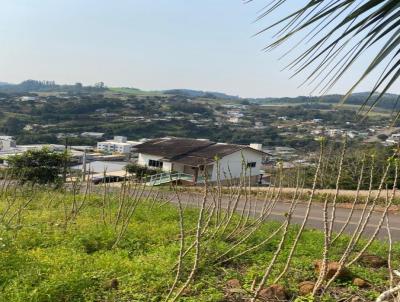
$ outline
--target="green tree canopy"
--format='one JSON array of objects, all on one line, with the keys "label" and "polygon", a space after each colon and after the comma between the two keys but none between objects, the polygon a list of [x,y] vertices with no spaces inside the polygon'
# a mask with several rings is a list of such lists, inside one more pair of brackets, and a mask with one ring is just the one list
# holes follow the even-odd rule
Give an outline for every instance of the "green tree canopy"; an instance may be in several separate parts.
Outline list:
[{"label": "green tree canopy", "polygon": [[65,164],[69,159],[69,155],[65,152],[63,153],[51,151],[44,147],[42,150],[31,150],[27,151],[22,154],[14,155],[7,158],[8,166],[12,176],[16,178],[23,183],[30,182],[36,184],[60,184],[63,180],[63,176]]}]

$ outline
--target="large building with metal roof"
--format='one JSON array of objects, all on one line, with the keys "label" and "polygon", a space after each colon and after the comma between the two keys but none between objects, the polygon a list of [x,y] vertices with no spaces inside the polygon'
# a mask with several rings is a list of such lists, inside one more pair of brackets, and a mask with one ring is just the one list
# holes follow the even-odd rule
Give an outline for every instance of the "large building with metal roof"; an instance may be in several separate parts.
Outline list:
[{"label": "large building with metal roof", "polygon": [[183,173],[187,176],[192,176],[193,182],[196,183],[206,178],[210,181],[233,179],[237,179],[245,175],[255,180],[260,176],[260,171],[263,158],[266,154],[260,149],[257,143],[257,149],[247,145],[243,145],[219,143],[204,139],[171,138],[166,138],[154,139],[133,147],[138,154],[138,164],[167,172],[172,172]]}]

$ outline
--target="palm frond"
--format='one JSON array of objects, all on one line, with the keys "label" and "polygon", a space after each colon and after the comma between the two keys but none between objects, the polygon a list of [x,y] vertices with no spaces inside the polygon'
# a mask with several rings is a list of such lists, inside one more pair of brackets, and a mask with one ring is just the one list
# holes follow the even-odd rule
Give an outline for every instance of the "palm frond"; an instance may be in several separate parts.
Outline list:
[{"label": "palm frond", "polygon": [[[274,41],[265,47],[264,51],[269,51],[279,47],[290,40],[298,39],[292,48],[282,56],[286,57],[301,49],[300,53],[294,56],[285,68],[291,70],[294,76],[306,72],[307,76],[302,85],[313,85],[312,91],[324,94],[329,90],[352,68],[359,62],[361,57],[367,55],[371,58],[369,65],[365,69],[360,78],[355,80],[343,99],[343,103],[367,77],[375,73],[379,74],[377,81],[360,110],[370,111],[381,99],[384,94],[396,83],[400,76],[400,0],[308,0],[308,2],[287,15],[258,32],[257,35],[276,29]],[[295,6],[298,0],[273,0],[261,11],[257,20],[261,20],[280,8],[285,4]]]}]

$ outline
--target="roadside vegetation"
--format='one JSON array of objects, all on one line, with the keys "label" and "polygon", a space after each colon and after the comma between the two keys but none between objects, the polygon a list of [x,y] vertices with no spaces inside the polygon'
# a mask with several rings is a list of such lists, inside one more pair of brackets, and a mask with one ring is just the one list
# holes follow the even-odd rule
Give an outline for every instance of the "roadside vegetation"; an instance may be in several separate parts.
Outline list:
[{"label": "roadside vegetation", "polygon": [[[7,207],[7,199],[18,196],[11,213],[18,209],[20,205],[26,205],[21,213],[9,222],[11,215],[1,216],[0,277],[1,301],[163,301],[174,281],[176,265],[180,248],[179,210],[162,200],[141,200],[129,222],[127,231],[116,246],[119,233],[114,220],[118,210],[118,194],[107,196],[107,213],[103,221],[103,196],[97,193],[86,198],[84,207],[74,219],[65,216],[65,210],[73,208],[74,199],[81,201],[85,196],[42,189],[13,190],[9,192],[3,192],[0,203],[1,215]],[[224,263],[219,263],[215,260],[242,237],[238,234],[228,239],[224,236],[210,237],[217,229],[212,224],[207,230],[206,238],[201,243],[200,258],[194,279],[182,294],[180,301],[238,301],[250,295],[255,278],[260,279],[266,263],[270,262],[280,241],[280,236],[276,236],[257,250]],[[306,229],[298,246],[288,274],[277,283],[282,285],[288,298],[298,296],[300,282],[316,280],[315,261],[320,258],[324,240],[323,232]],[[325,301],[335,301],[340,297],[360,296],[371,302],[387,285],[388,267],[373,268],[368,264],[357,263],[350,268],[355,276],[367,281],[369,285],[361,289],[355,285],[353,275],[336,282],[326,295]],[[277,222],[265,223],[244,242],[234,248],[232,255],[245,251],[265,240],[266,234],[273,234],[281,225]],[[277,259],[276,268],[267,280],[272,283],[284,266],[299,227],[292,226],[287,235],[287,244]],[[184,225],[186,232],[186,248],[194,241],[199,210],[187,208],[183,212],[185,220]],[[367,251],[385,259],[389,246],[376,241]],[[344,236],[335,244],[331,257],[338,260],[349,239]],[[182,281],[188,276],[195,256],[190,252],[182,266]],[[393,265],[399,265],[400,245],[393,246]],[[234,217],[225,234],[230,233],[239,220],[239,215]]]},{"label": "roadside vegetation", "polygon": [[[385,171],[381,178],[377,194],[364,198],[356,193],[346,221],[338,221],[336,213],[346,146],[342,146],[334,195],[325,194],[323,200],[315,195],[318,180],[325,171],[321,169],[326,145],[321,141],[320,157],[314,169],[314,179],[301,217],[299,222],[294,222],[293,216],[304,192],[302,173],[297,172],[295,191],[289,200],[283,193],[285,175],[281,169],[276,176],[273,185],[258,194],[264,198],[254,198],[244,169],[242,178],[224,187],[219,182],[202,186],[198,194],[188,194],[171,185],[169,191],[148,187],[137,179],[126,179],[119,188],[106,183],[95,186],[89,181],[83,184],[78,180],[58,188],[51,185],[39,186],[34,180],[19,186],[6,172],[0,185],[0,292],[0,301],[165,301],[169,302],[178,301],[349,301],[354,298],[373,302],[381,293],[394,286],[396,279],[393,269],[400,266],[400,245],[392,240],[388,213],[396,198],[399,159],[397,152],[385,162]],[[310,211],[316,201],[322,211],[323,229],[315,231],[309,223]],[[288,209],[279,216],[273,214],[284,200]],[[362,212],[359,218],[352,218],[356,204],[362,205]],[[373,214],[379,219],[367,230],[367,226]],[[358,184],[360,188],[366,163],[361,169]],[[382,241],[377,235],[386,231],[386,240]],[[355,228],[347,228],[354,219],[358,221]],[[393,174],[391,186],[386,185],[388,176]],[[369,179],[374,179],[374,171],[369,169]],[[381,211],[374,213],[379,204]]]},{"label": "roadside vegetation", "polygon": [[14,155],[7,158],[7,170],[4,171],[8,174],[8,176],[16,180],[21,184],[28,183],[33,185],[38,184],[44,185],[45,184],[53,184],[60,185],[65,181],[67,170],[70,160],[68,152],[56,152],[45,148],[40,150],[29,150],[21,154]]}]

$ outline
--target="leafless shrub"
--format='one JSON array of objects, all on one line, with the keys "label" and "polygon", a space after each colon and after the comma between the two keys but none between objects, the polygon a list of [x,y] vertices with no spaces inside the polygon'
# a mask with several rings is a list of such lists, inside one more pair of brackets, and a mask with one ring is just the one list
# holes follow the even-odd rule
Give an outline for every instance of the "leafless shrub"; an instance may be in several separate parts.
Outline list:
[{"label": "leafless shrub", "polygon": [[[204,194],[198,218],[196,230],[196,235],[194,243],[195,243],[195,253],[194,258],[193,265],[188,277],[184,283],[174,296],[172,300],[174,302],[180,297],[183,292],[189,285],[191,281],[192,281],[197,270],[200,259],[201,251],[201,243],[202,227],[204,215],[205,210],[206,206],[208,192],[207,179],[205,179]],[[180,262],[182,258],[182,254],[180,252]]]},{"label": "leafless shrub", "polygon": [[[301,240],[310,218],[312,206],[317,201],[316,191],[324,173],[330,173],[327,163],[324,158],[326,154],[326,144],[322,140],[311,185],[307,189],[308,198],[301,216],[297,215],[300,200],[304,195],[305,183],[299,167],[295,176],[286,174],[280,165],[275,175],[274,184],[262,192],[252,188],[251,175],[244,164],[240,179],[221,182],[222,171],[217,161],[218,176],[215,183],[210,183],[205,175],[205,182],[200,194],[180,189],[175,182],[171,182],[170,191],[147,186],[145,182],[126,175],[119,188],[115,188],[105,180],[97,189],[101,197],[96,214],[100,217],[100,224],[113,228],[115,235],[114,249],[124,239],[138,206],[142,203],[148,203],[150,211],[155,207],[171,204],[176,205],[179,216],[179,251],[176,263],[173,268],[174,278],[166,293],[165,301],[178,301],[197,276],[203,262],[212,267],[231,262],[256,251],[274,240],[274,249],[271,253],[271,258],[260,273],[260,277],[254,279],[249,296],[250,301],[257,302],[261,291],[276,272],[274,283],[281,281],[292,268],[292,263]],[[324,245],[321,251],[322,263],[313,292],[314,297],[320,295],[330,287],[343,269],[352,265],[368,250],[385,224],[388,232],[389,242],[388,259],[390,272],[392,272],[393,245],[390,229],[389,209],[393,204],[396,195],[399,163],[397,158],[391,158],[384,167],[377,194],[372,195],[375,174],[373,157],[369,175],[369,189],[356,225],[339,256],[339,267],[334,275],[327,281],[327,267],[333,256],[332,249],[346,231],[353,219],[356,207],[360,200],[360,191],[367,165],[367,156],[362,157],[358,178],[357,189],[345,222],[341,222],[336,219],[336,214],[345,156],[347,146],[345,141],[340,157],[334,160],[338,173],[335,177],[336,185],[334,194],[325,194],[322,205]],[[0,197],[4,202],[0,214],[0,223],[8,225],[21,225],[23,221],[23,214],[35,200],[36,187],[20,187],[13,185],[11,181],[3,179],[0,188]],[[69,185],[72,200],[62,199],[58,210],[65,224],[65,228],[82,213],[95,191],[89,178],[84,182],[77,180]],[[394,179],[390,195],[386,187],[386,201],[378,222],[365,244],[359,244],[383,193],[391,168],[394,168]],[[279,224],[265,234],[256,242],[251,241],[266,221],[272,219],[283,203],[286,207]],[[196,227],[185,228],[185,208],[199,205]],[[390,273],[389,278],[391,288],[380,296],[377,301],[382,301],[400,290],[394,283],[394,274]],[[300,218],[300,226],[294,234],[294,240],[288,240],[294,218]],[[210,250],[216,240],[223,241],[226,246],[222,251]],[[289,197],[282,194],[284,185],[294,186],[294,193]],[[286,249],[289,254],[282,267],[277,266],[278,260]],[[55,197],[48,199],[47,208],[54,202]],[[335,229],[341,229],[335,236]],[[291,177],[287,182],[284,177]]]}]

